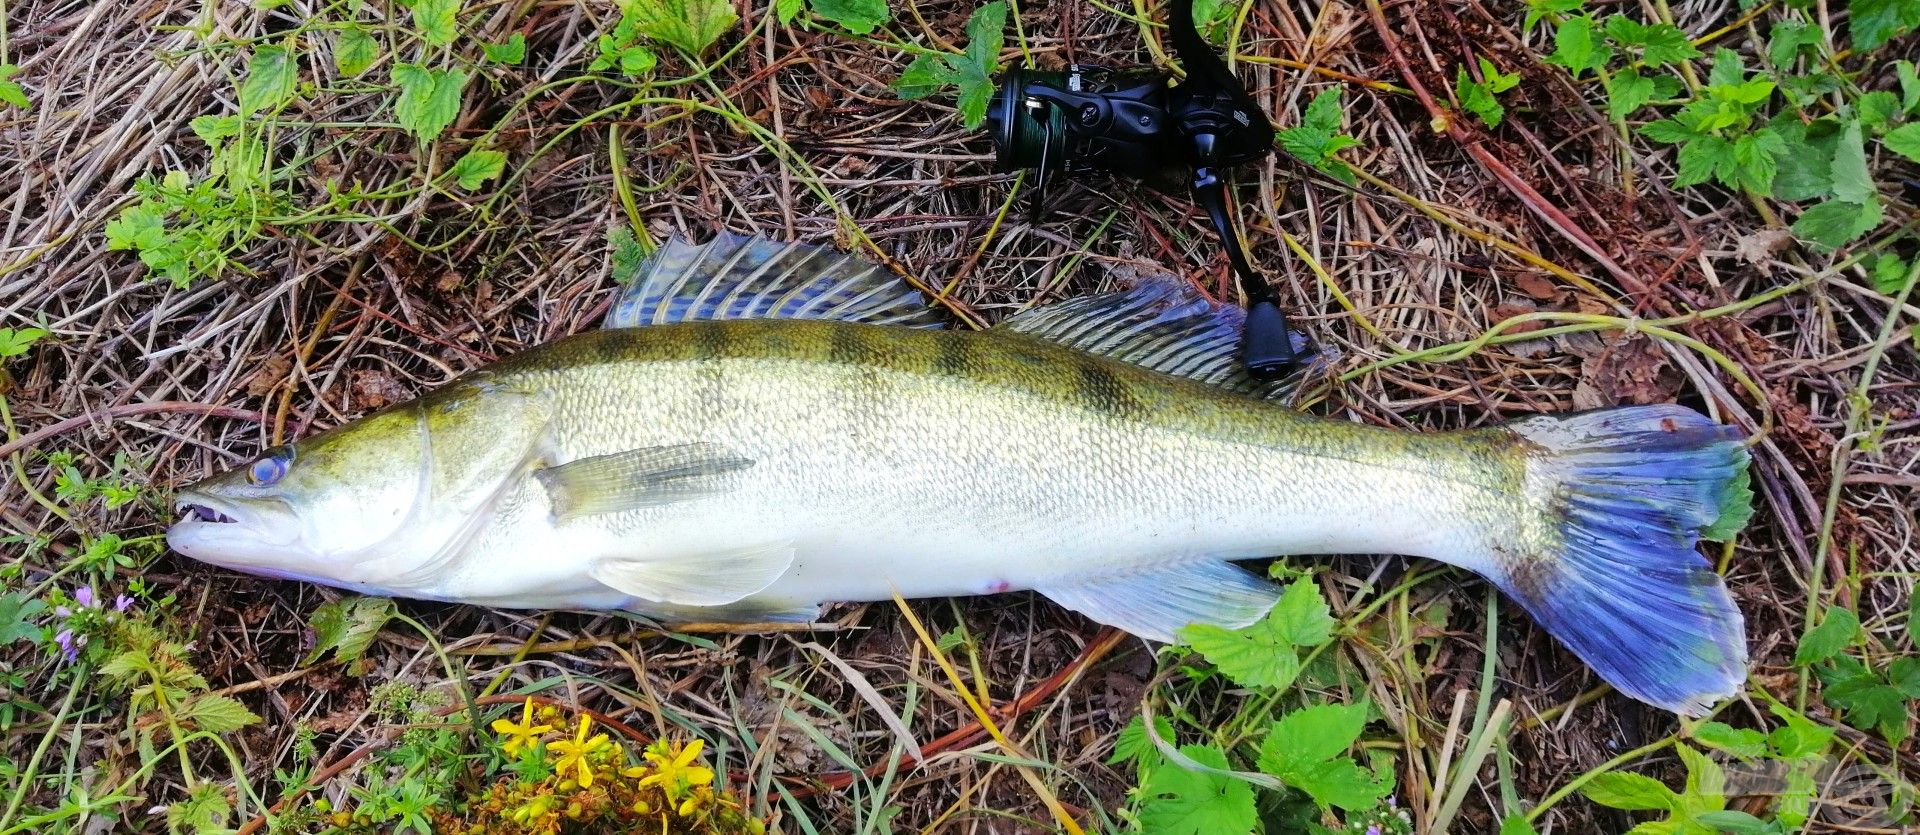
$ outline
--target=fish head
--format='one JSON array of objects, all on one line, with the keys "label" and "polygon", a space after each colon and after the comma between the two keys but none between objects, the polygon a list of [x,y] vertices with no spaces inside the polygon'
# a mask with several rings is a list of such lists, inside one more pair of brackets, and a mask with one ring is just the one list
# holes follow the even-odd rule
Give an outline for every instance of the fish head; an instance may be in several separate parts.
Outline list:
[{"label": "fish head", "polygon": [[292,444],[272,447],[251,461],[180,490],[174,499],[179,518],[166,535],[171,549],[196,560],[264,576],[304,580],[369,591],[379,581],[380,566],[396,554],[418,545],[409,541],[409,523],[427,508],[431,466],[431,446],[417,408],[401,408],[372,415]]}]

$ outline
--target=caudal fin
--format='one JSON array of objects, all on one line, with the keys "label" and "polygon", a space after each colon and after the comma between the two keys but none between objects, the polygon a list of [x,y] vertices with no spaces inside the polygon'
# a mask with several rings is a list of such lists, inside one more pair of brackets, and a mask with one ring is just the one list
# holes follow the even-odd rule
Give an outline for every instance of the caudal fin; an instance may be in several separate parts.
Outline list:
[{"label": "caudal fin", "polygon": [[1745,680],[1747,655],[1743,619],[1718,574],[1695,547],[1699,540],[1725,540],[1745,525],[1752,513],[1748,454],[1740,432],[1680,406],[1658,405],[1529,418],[1507,426],[1530,445],[1528,493],[1543,500],[1548,516],[1502,556],[1491,579],[1526,608],[1533,618],[1622,692],[1649,703],[1687,715],[1702,715],[1718,700],[1736,693]]}]

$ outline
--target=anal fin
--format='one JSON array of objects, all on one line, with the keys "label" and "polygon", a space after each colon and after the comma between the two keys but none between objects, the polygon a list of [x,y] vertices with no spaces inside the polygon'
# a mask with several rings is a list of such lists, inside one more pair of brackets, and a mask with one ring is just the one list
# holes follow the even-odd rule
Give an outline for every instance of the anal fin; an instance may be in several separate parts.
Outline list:
[{"label": "anal fin", "polygon": [[1151,640],[1171,642],[1177,630],[1194,622],[1239,629],[1260,619],[1280,599],[1282,589],[1230,563],[1208,559],[1126,573],[1036,586],[1036,590],[1063,606],[1100,622]]}]

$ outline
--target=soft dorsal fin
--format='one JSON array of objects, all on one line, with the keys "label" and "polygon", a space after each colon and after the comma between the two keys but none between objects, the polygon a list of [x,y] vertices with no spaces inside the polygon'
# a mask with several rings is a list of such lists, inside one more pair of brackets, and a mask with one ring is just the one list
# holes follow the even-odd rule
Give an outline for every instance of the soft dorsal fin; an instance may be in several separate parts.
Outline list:
[{"label": "soft dorsal fin", "polygon": [[1252,396],[1273,399],[1287,397],[1309,372],[1325,366],[1324,357],[1316,353],[1302,335],[1295,331],[1294,351],[1303,358],[1300,369],[1282,379],[1262,380],[1249,375],[1239,355],[1245,313],[1240,307],[1212,302],[1183,280],[1165,275],[1147,278],[1129,290],[1072,299],[1024,312],[1000,323],[997,327],[1180,377],[1185,377]]},{"label": "soft dorsal fin", "polygon": [[924,328],[945,327],[941,313],[928,306],[922,294],[881,267],[854,256],[823,247],[722,233],[706,244],[694,245],[675,235],[638,268],[638,277],[625,289],[603,323],[603,327],[620,328],[694,321],[779,318],[790,319],[822,319]]}]

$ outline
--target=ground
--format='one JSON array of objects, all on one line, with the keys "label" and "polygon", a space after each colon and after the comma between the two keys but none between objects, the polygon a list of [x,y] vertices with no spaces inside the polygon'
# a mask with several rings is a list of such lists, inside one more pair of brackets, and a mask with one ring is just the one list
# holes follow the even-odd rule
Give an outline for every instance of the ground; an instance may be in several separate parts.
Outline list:
[{"label": "ground", "polygon": [[[1621,697],[1467,573],[1375,556],[1295,561],[1338,623],[1290,688],[1243,688],[1187,656],[1116,635],[1030,594],[909,604],[928,634],[890,603],[831,609],[835,632],[667,635],[619,617],[407,602],[376,612],[321,587],[235,575],[164,553],[171,491],[262,450],[413,396],[501,356],[595,326],[639,250],[664,237],[731,230],[855,249],[936,291],[960,318],[989,324],[1027,307],[1170,271],[1231,300],[1225,257],[1186,196],[1107,177],[1055,185],[1038,220],[949,85],[895,89],[910,61],[978,88],[981,42],[994,66],[1167,64],[1158,5],[1020,4],[995,34],[969,3],[788,2],[502,3],[108,3],[0,2],[0,165],[0,547],[7,591],[0,599],[0,771],[8,783],[0,832],[240,828],[272,805],[288,829],[424,827],[508,767],[486,725],[537,694],[559,725],[587,716],[634,756],[650,738],[698,739],[745,811],[783,832],[948,831],[1122,830],[1167,811],[1127,793],[1157,762],[1109,762],[1118,735],[1145,708],[1249,771],[1268,720],[1306,706],[1368,704],[1360,758],[1393,767],[1389,794],[1419,830],[1490,831],[1529,809],[1537,831],[1622,831],[1649,817],[1593,791],[1633,771],[1677,787],[1696,748],[1738,767],[1730,736]],[[1613,35],[1610,57],[1581,54],[1580,3],[1201,4],[1256,99],[1294,141],[1237,174],[1238,217],[1251,254],[1300,324],[1337,357],[1310,410],[1383,426],[1434,431],[1618,403],[1682,402],[1752,432],[1757,521],[1716,558],[1748,621],[1752,680],[1714,716],[1728,731],[1799,729],[1820,741],[1783,754],[1778,731],[1755,759],[1869,768],[1869,789],[1912,780],[1914,513],[1920,368],[1913,335],[1913,137],[1915,24],[1899,2],[1630,4],[1593,13],[1677,26],[1681,58],[1656,59],[1662,29]],[[1334,827],[1365,818],[1268,787],[1256,801],[1267,833],[1303,816]],[[1692,138],[1659,138],[1687,102],[1724,105],[1731,121]],[[1781,790],[1689,791],[1766,820]],[[372,640],[356,659],[320,657],[344,633]],[[897,769],[901,724],[928,757]],[[1609,109],[1645,77],[1638,106]]]}]

